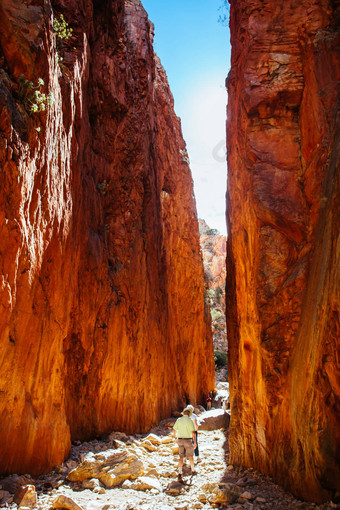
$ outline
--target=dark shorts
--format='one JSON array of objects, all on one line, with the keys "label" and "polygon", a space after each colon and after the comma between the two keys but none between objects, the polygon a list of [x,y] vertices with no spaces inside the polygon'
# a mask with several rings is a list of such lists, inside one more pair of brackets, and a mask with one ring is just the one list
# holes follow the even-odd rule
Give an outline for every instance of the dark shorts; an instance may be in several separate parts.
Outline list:
[{"label": "dark shorts", "polygon": [[178,439],[179,453],[180,458],[187,457],[193,457],[194,453],[194,449],[192,439]]}]

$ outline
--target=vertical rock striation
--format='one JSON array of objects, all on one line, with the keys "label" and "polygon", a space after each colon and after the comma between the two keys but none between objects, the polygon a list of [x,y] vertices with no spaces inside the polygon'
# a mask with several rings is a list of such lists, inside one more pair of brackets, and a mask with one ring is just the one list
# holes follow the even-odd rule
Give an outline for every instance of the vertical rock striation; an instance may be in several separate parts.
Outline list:
[{"label": "vertical rock striation", "polygon": [[300,497],[318,502],[328,499],[339,489],[340,473],[339,459],[340,443],[339,411],[340,267],[339,234],[340,221],[339,158],[339,3],[328,0],[311,0],[270,2],[266,0],[231,0],[232,65],[229,80],[228,133],[228,214],[229,233],[227,255],[227,321],[230,358],[230,383],[232,415],[230,436],[231,462],[254,467],[272,476]]},{"label": "vertical rock striation", "polygon": [[[164,71],[152,48],[152,26],[138,0],[107,0],[97,3],[89,0],[39,0],[23,3],[2,0],[0,8],[0,146],[1,150],[0,217],[0,419],[0,472],[42,472],[61,462],[69,452],[71,439],[83,439],[104,434],[112,430],[145,431],[186,401],[199,402],[215,383],[211,336],[204,308],[204,282],[192,181],[179,119],[174,115],[172,98]],[[31,112],[32,94],[24,79],[31,80],[36,89],[54,96],[53,104],[41,112]],[[62,14],[73,30],[71,39],[57,38],[51,23]]]},{"label": "vertical rock striation", "polygon": [[211,229],[204,220],[199,219],[200,239],[204,268],[205,281],[207,286],[206,293],[206,297],[210,302],[210,308],[211,312],[213,340],[214,350],[219,350],[227,352],[228,348],[226,329],[225,306],[226,261],[226,236],[220,235],[216,229]]}]

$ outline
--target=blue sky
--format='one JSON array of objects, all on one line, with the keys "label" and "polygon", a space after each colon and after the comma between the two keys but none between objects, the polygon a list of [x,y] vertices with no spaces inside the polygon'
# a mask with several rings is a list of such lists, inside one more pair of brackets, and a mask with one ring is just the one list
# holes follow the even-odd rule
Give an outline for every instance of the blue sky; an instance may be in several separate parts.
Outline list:
[{"label": "blue sky", "polygon": [[205,219],[211,228],[216,228],[222,233],[226,233],[225,220],[226,164],[225,159],[225,128],[227,95],[225,89],[225,79],[229,71],[230,49],[228,28],[218,23],[219,9],[223,0],[141,0],[155,27],[155,49],[166,71],[175,101],[175,111],[181,118],[184,137],[187,143],[194,183],[198,213],[199,217]]}]

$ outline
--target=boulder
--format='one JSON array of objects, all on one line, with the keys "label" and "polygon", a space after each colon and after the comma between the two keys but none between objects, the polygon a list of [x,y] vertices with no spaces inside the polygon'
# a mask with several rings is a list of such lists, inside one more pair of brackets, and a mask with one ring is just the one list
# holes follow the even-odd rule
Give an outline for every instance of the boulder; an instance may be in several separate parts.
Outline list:
[{"label": "boulder", "polygon": [[87,479],[82,482],[82,487],[85,489],[90,489],[92,490],[97,488],[100,487],[100,483],[99,483],[98,479],[94,478],[90,479]]},{"label": "boulder", "polygon": [[1,480],[1,485],[3,490],[7,491],[13,494],[15,494],[18,489],[23,486],[32,484],[32,480],[30,477],[26,476],[18,476],[17,474],[13,474]]},{"label": "boulder", "polygon": [[81,506],[76,503],[73,499],[63,495],[60,495],[53,501],[52,506],[53,508],[69,510],[85,510]]},{"label": "boulder", "polygon": [[68,480],[75,482],[82,482],[86,480],[95,478],[101,481],[106,487],[110,488],[120,484],[127,479],[133,480],[144,474],[144,468],[143,463],[139,460],[137,456],[124,449],[113,450],[111,449],[100,453],[94,454],[91,452],[86,455],[82,463],[75,469],[70,472],[68,476]]},{"label": "boulder", "polygon": [[184,488],[183,484],[177,481],[171,481],[165,490],[166,493],[173,496],[177,496],[178,495],[182,492]]},{"label": "boulder", "polygon": [[145,448],[147,451],[152,452],[157,450],[157,447],[148,440],[146,440],[141,443],[141,447]]},{"label": "boulder", "polygon": [[109,436],[109,440],[112,441],[116,440],[120,441],[125,442],[129,440],[129,437],[123,432],[113,431]]},{"label": "boulder", "polygon": [[10,499],[12,499],[11,493],[5,490],[0,490],[0,505],[8,503]]},{"label": "boulder", "polygon": [[230,416],[225,410],[221,409],[213,409],[202,414],[198,418],[198,422],[199,430],[205,430],[209,431],[218,429],[223,428],[228,428],[230,420]]},{"label": "boulder", "polygon": [[175,439],[171,436],[164,436],[162,439],[162,444],[168,444],[173,442],[174,440]]},{"label": "boulder", "polygon": [[162,438],[154,434],[149,434],[145,439],[145,441],[149,441],[152,445],[154,445],[158,446],[162,444]]},{"label": "boulder", "polygon": [[218,488],[211,497],[208,497],[210,503],[219,504],[219,505],[224,504],[232,504],[236,502],[239,498],[241,494],[242,490],[237,486],[233,484],[226,484],[222,488]]},{"label": "boulder", "polygon": [[157,479],[152,477],[142,476],[135,481],[131,483],[130,488],[137,491],[144,491],[154,489],[159,492],[162,492],[162,487],[160,483]]},{"label": "boulder", "polygon": [[204,502],[204,495],[210,504],[231,504],[237,501],[240,496],[242,492],[241,488],[234,484],[228,483],[224,484],[210,483],[202,485],[201,490],[204,492],[200,494],[199,499],[200,501]]},{"label": "boulder", "polygon": [[19,487],[16,492],[14,498],[14,502],[20,507],[35,508],[37,505],[37,492],[36,494],[35,486],[31,485],[24,485],[26,486]]}]

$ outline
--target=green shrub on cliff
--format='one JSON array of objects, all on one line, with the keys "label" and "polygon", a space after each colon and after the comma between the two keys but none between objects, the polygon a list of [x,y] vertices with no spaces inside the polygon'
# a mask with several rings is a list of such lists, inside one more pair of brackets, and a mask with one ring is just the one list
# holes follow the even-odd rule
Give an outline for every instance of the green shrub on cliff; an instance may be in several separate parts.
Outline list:
[{"label": "green shrub on cliff", "polygon": [[61,14],[59,18],[59,19],[55,17],[53,21],[53,29],[58,39],[62,40],[66,40],[72,37],[73,30],[69,25],[64,18],[63,14]]},{"label": "green shrub on cliff", "polygon": [[227,354],[225,351],[215,350],[214,353],[215,366],[216,368],[220,368],[226,365],[227,363]]},{"label": "green shrub on cliff", "polygon": [[213,236],[218,234],[220,232],[216,229],[209,229],[205,231],[204,234],[208,236]]},{"label": "green shrub on cliff", "polygon": [[46,110],[46,106],[53,104],[54,100],[52,92],[47,95],[43,92],[42,88],[45,84],[43,78],[38,78],[36,85],[33,81],[26,79],[24,75],[21,75],[19,79],[19,95],[28,113],[35,113]]},{"label": "green shrub on cliff", "polygon": [[217,310],[214,308],[211,309],[211,314],[212,320],[215,320],[221,317],[222,317],[222,313]]}]

